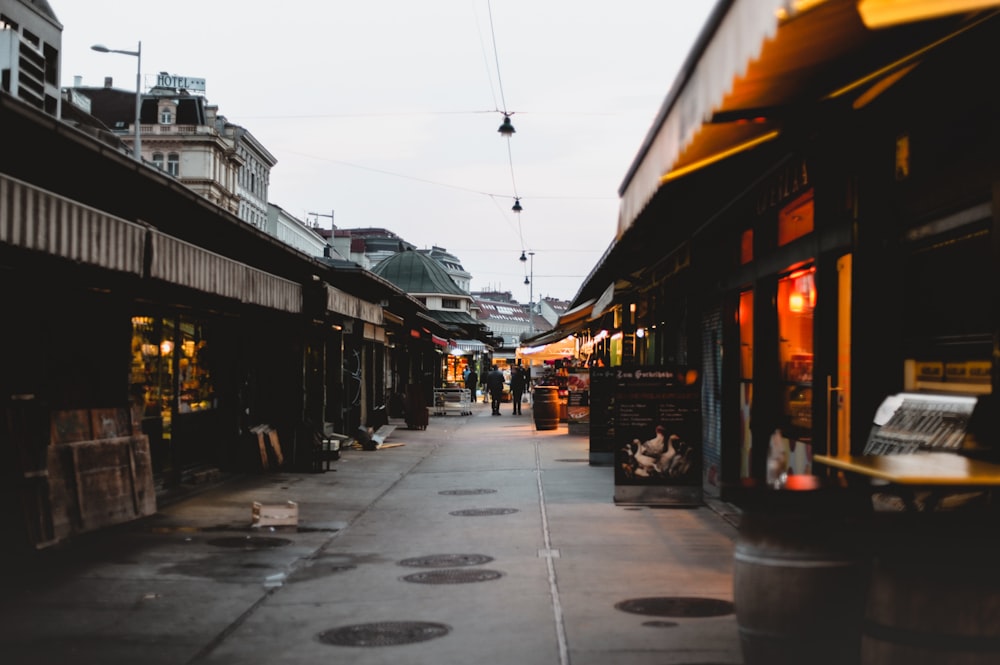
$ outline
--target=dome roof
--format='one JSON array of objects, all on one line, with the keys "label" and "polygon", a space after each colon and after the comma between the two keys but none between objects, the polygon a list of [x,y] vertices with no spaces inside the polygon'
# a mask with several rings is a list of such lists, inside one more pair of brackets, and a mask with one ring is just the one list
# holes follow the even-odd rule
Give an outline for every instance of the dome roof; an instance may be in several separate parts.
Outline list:
[{"label": "dome roof", "polygon": [[381,261],[373,268],[372,272],[392,283],[405,292],[416,295],[435,294],[469,296],[451,278],[445,269],[438,262],[421,252],[407,250],[395,254]]}]

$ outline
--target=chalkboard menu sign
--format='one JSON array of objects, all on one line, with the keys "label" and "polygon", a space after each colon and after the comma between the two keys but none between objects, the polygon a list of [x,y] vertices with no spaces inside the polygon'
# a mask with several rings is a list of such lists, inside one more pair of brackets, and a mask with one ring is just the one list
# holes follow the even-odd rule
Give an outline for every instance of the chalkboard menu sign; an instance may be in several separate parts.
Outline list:
[{"label": "chalkboard menu sign", "polygon": [[[615,502],[679,505],[698,505],[702,503],[702,457],[700,391],[697,371],[684,367],[611,367],[612,376],[606,379],[612,386],[609,411],[612,415],[610,424],[606,419],[600,433],[612,441],[614,458]],[[594,445],[596,375],[592,374],[592,426],[591,449]]]},{"label": "chalkboard menu sign", "polygon": [[589,422],[590,442],[589,461],[591,465],[612,465],[614,461],[615,440],[614,415],[617,368],[590,368],[590,401]]}]

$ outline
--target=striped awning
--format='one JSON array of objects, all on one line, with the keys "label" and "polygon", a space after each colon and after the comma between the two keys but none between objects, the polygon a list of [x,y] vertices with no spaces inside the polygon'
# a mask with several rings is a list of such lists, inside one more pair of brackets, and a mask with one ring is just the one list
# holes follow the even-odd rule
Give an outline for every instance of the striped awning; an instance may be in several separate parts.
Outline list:
[{"label": "striped awning", "polygon": [[110,270],[142,275],[146,228],[132,222],[116,217],[5,175],[0,175],[0,243]]},{"label": "striped awning", "polygon": [[476,340],[456,340],[455,343],[456,348],[464,351],[477,352],[485,352],[493,348],[480,341]]}]

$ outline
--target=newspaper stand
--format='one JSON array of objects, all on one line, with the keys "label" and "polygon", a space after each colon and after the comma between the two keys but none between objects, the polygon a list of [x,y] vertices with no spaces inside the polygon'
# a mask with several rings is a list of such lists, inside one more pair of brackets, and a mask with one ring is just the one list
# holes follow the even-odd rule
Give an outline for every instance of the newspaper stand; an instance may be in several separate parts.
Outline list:
[{"label": "newspaper stand", "polygon": [[471,415],[471,390],[459,388],[446,388],[442,389],[435,389],[433,395],[433,411],[435,415],[445,415],[450,412],[454,412],[460,415]]}]

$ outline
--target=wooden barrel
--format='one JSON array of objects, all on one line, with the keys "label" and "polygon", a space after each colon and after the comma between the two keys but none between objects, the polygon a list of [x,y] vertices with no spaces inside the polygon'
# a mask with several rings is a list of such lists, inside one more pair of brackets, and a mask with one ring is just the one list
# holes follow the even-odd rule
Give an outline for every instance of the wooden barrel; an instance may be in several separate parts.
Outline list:
[{"label": "wooden barrel", "polygon": [[550,430],[558,428],[560,418],[558,390],[558,386],[535,386],[532,392],[532,410],[534,423],[537,430]]},{"label": "wooden barrel", "polygon": [[829,515],[749,512],[743,514],[734,554],[734,600],[744,662],[748,665],[799,665],[803,663],[831,665],[851,665],[859,662],[861,626],[869,572],[868,558],[860,553],[854,545],[858,540],[841,527],[839,519]]},{"label": "wooden barrel", "polygon": [[982,665],[1000,663],[1000,549],[992,536],[993,522],[971,524],[955,515],[933,515],[934,520],[900,515],[900,521],[907,521],[905,528],[883,530],[883,541],[876,553],[866,611],[861,648],[862,665],[935,665],[939,664]]}]

